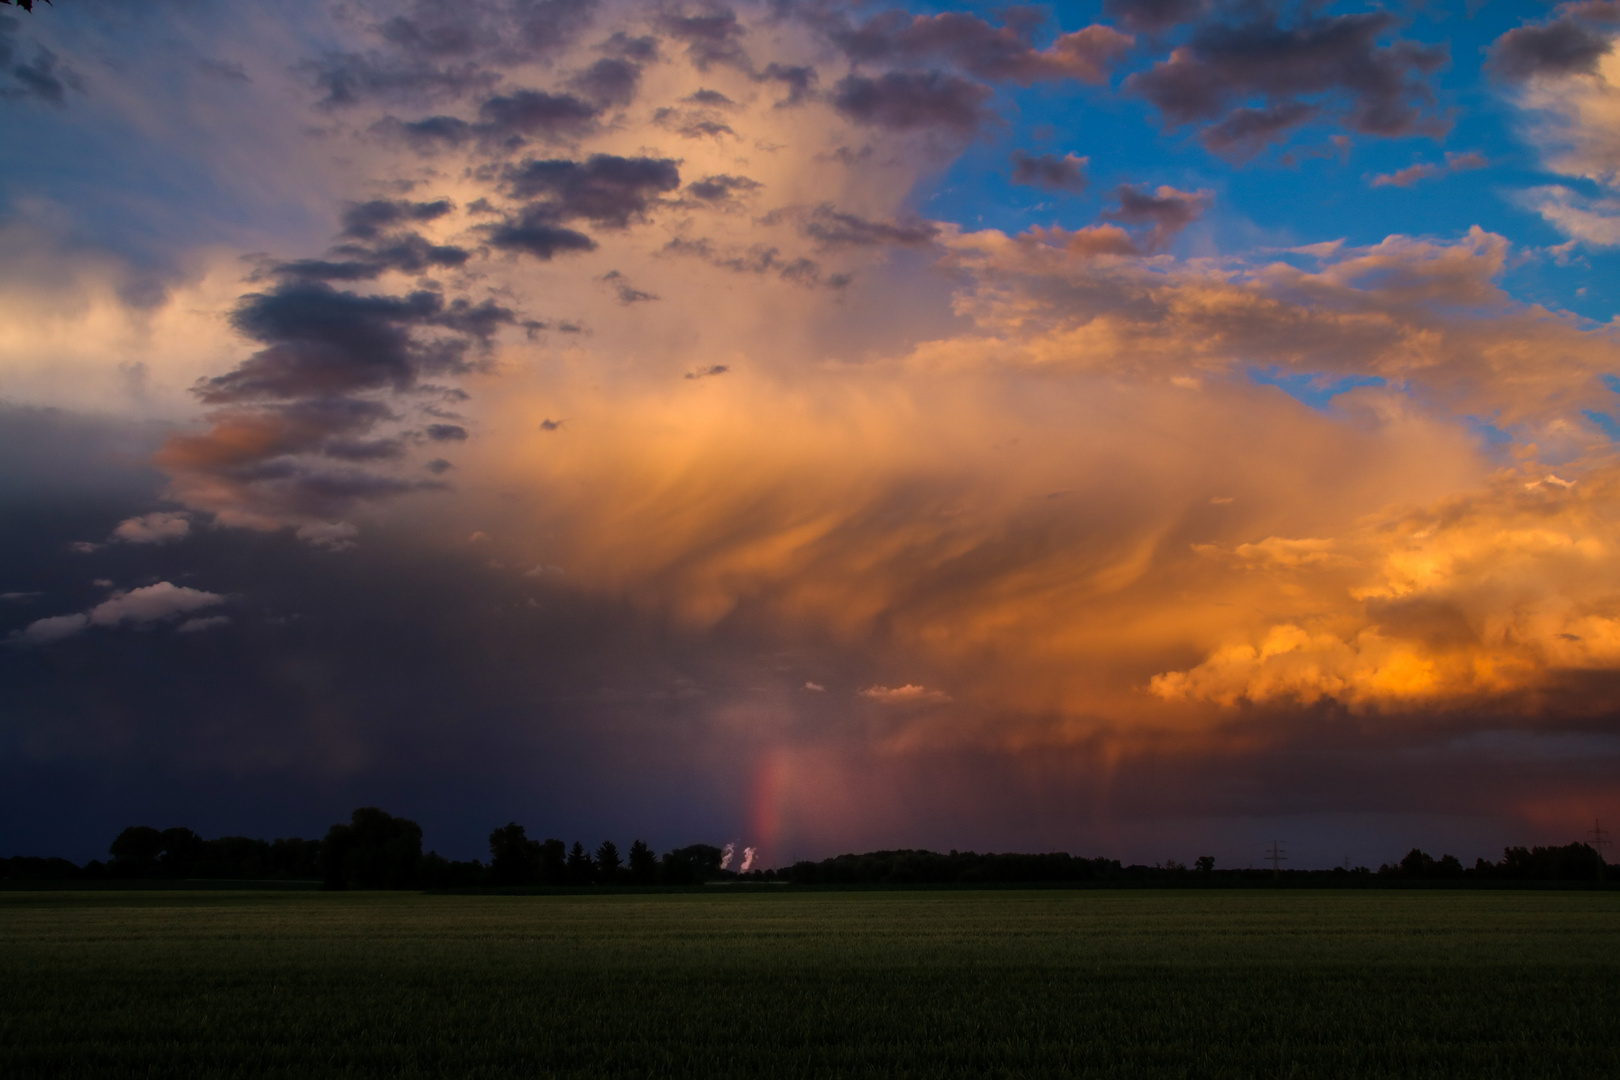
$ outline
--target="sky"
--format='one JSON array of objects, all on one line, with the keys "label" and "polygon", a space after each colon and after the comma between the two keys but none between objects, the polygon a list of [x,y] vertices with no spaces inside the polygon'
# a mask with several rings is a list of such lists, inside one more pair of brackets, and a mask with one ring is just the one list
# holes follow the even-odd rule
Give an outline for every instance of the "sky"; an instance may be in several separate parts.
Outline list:
[{"label": "sky", "polygon": [[124,825],[187,826],[205,835],[315,836],[362,804],[414,818],[440,853],[473,859],[507,820],[570,842],[746,843],[765,866],[883,847],[1044,852],[1245,866],[1277,839],[1295,866],[1374,865],[1423,849],[1496,859],[1504,845],[1572,842],[1620,805],[1620,8],[1614,0],[1377,4],[1130,0],[1036,6],[604,0],[60,1],[0,18],[0,853],[95,858]]}]

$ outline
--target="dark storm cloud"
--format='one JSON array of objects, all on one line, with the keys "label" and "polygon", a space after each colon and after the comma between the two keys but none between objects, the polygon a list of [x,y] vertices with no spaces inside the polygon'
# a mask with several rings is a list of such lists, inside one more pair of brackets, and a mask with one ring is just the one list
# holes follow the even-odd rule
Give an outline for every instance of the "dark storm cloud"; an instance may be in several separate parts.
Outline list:
[{"label": "dark storm cloud", "polygon": [[[513,312],[488,300],[476,305],[462,298],[447,303],[439,293],[418,290],[405,296],[364,295],[336,290],[322,283],[288,282],[270,291],[245,295],[232,316],[232,326],[245,336],[266,346],[229,373],[201,381],[194,390],[205,403],[218,404],[337,395],[378,388],[409,389],[421,375],[467,371],[469,350],[487,345],[497,328],[516,322]],[[450,333],[424,337],[423,330],[444,330]]]},{"label": "dark storm cloud", "polygon": [[562,159],[530,160],[506,170],[504,177],[510,195],[522,199],[542,199],[528,209],[541,209],[555,221],[584,219],[602,227],[623,228],[644,217],[659,195],[679,188],[680,180],[677,162],[672,159],[644,157],[630,158],[596,153],[583,162]]},{"label": "dark storm cloud", "polygon": [[656,38],[649,36],[632,37],[621,31],[617,31],[598,46],[600,50],[608,55],[642,63],[651,62],[659,58],[658,42]]},{"label": "dark storm cloud", "polygon": [[421,274],[433,269],[453,269],[464,265],[470,256],[467,250],[457,246],[432,244],[419,235],[412,233],[391,237],[385,242],[370,245],[346,244],[334,247],[329,254],[334,258],[295,260],[273,264],[269,271],[281,277],[311,281],[356,281],[371,280],[390,270],[411,274]]},{"label": "dark storm cloud", "polygon": [[491,98],[480,104],[477,131],[481,137],[498,140],[509,140],[515,137],[532,136],[549,139],[577,136],[590,131],[600,110],[598,106],[571,95],[521,90],[511,94]]},{"label": "dark storm cloud", "polygon": [[595,128],[603,106],[569,94],[557,94],[525,89],[487,99],[480,104],[477,122],[469,122],[453,116],[434,116],[407,122],[389,116],[378,123],[374,129],[385,135],[400,138],[419,151],[429,152],[446,147],[459,147],[475,140],[487,149],[517,149],[533,137],[550,142],[567,141],[589,133]]},{"label": "dark storm cloud", "polygon": [[1075,193],[1083,192],[1088,185],[1086,170],[1087,159],[1071,153],[1062,157],[1052,154],[1030,155],[1021,150],[1015,150],[1011,157],[1013,168],[1012,183]]},{"label": "dark storm cloud", "polygon": [[1185,192],[1163,186],[1152,193],[1141,191],[1129,185],[1120,185],[1115,192],[1120,204],[1118,209],[1102,213],[1101,219],[1127,225],[1148,226],[1148,231],[1137,239],[1140,250],[1149,253],[1161,250],[1181,231],[1200,218],[1212,200],[1208,192]]},{"label": "dark storm cloud", "polygon": [[442,65],[412,60],[399,61],[384,56],[349,52],[327,54],[319,58],[302,62],[298,67],[324,96],[316,102],[318,108],[333,110],[353,107],[368,101],[419,103],[458,98],[472,93],[490,90],[500,79],[499,75],[470,62]]},{"label": "dark storm cloud", "polygon": [[1190,40],[1165,60],[1126,79],[1125,88],[1153,102],[1171,126],[1220,121],[1205,140],[1212,150],[1243,156],[1265,140],[1275,141],[1318,113],[1302,98],[1318,96],[1343,103],[1337,120],[1352,131],[1388,137],[1438,130],[1438,122],[1423,112],[1435,99],[1427,80],[1448,59],[1445,49],[1402,39],[1379,45],[1399,25],[1399,18],[1385,11],[1327,17],[1305,12],[1291,25],[1282,25],[1283,13],[1273,8],[1232,8],[1240,21],[1228,22],[1223,14],[1196,28]]},{"label": "dark storm cloud", "polygon": [[634,98],[641,76],[641,66],[627,59],[610,57],[601,59],[571,78],[568,84],[589,99],[603,106],[627,106]]},{"label": "dark storm cloud", "polygon": [[399,200],[374,200],[350,205],[342,212],[342,236],[365,240],[373,239],[385,231],[405,225],[436,220],[450,213],[455,208],[449,200],[441,199],[430,202],[415,202]]},{"label": "dark storm cloud", "polygon": [[1519,27],[1504,34],[1491,46],[1487,68],[1497,77],[1513,81],[1524,81],[1539,75],[1570,75],[1596,72],[1598,61],[1614,46],[1608,36],[1584,24],[1572,14],[1568,14],[1546,25]]},{"label": "dark storm cloud", "polygon": [[1287,132],[1315,118],[1322,110],[1306,102],[1294,101],[1263,108],[1239,108],[1232,111],[1220,122],[1206,129],[1199,139],[1212,152],[1240,160],[1245,160],[1263,151],[1267,145],[1286,136]]},{"label": "dark storm cloud", "polygon": [[763,69],[752,76],[756,82],[777,82],[785,86],[789,92],[787,97],[775,102],[776,108],[786,108],[801,104],[811,96],[818,81],[818,75],[814,68],[802,65],[784,65],[772,61]]},{"label": "dark storm cloud", "polygon": [[763,186],[759,182],[743,176],[733,176],[726,173],[709,176],[688,185],[686,189],[687,193],[698,200],[711,203],[723,203],[734,199],[737,193],[757,189]]},{"label": "dark storm cloud", "polygon": [[718,9],[706,13],[695,15],[668,15],[661,20],[660,27],[671,37],[686,44],[686,55],[699,70],[707,70],[711,65],[719,64],[750,70],[752,66],[740,43],[745,32],[734,12],[728,9]]},{"label": "dark storm cloud", "polygon": [[1106,27],[1093,27],[1061,36],[1050,50],[1035,49],[1029,35],[1039,22],[1016,20],[1013,24],[997,26],[973,14],[954,12],[918,16],[902,10],[888,10],[860,24],[824,24],[831,40],[858,64],[947,63],[980,78],[1012,81],[1026,86],[1039,80],[1072,78],[1095,82],[1104,80],[1107,67],[1129,47],[1129,39]]},{"label": "dark storm cloud", "polygon": [[542,204],[525,208],[516,218],[509,218],[495,225],[485,227],[485,234],[491,246],[505,251],[526,253],[547,261],[559,253],[594,250],[596,242],[584,234],[555,224],[556,219],[549,206]]},{"label": "dark storm cloud", "polygon": [[519,213],[483,229],[491,245],[502,250],[526,253],[547,260],[563,252],[593,250],[596,241],[563,223],[582,219],[600,227],[622,229],[643,218],[661,194],[678,189],[680,181],[677,163],[671,159],[595,154],[582,163],[564,159],[528,160],[505,171],[504,177],[508,192],[515,198],[531,200]]},{"label": "dark storm cloud", "polygon": [[834,88],[832,102],[841,114],[857,123],[899,131],[938,128],[965,134],[975,133],[993,118],[985,106],[992,92],[984,85],[939,71],[914,72],[893,71],[874,78],[852,74],[839,81]]},{"label": "dark storm cloud", "polygon": [[468,432],[463,426],[441,423],[428,425],[425,430],[427,437],[434,441],[465,441],[468,437]]},{"label": "dark storm cloud", "polygon": [[885,246],[921,247],[930,244],[938,234],[939,228],[930,222],[920,220],[893,222],[874,221],[838,211],[830,204],[822,204],[802,217],[800,231],[823,248]]},{"label": "dark storm cloud", "polygon": [[1208,0],[1104,0],[1103,13],[1130,31],[1144,33],[1157,33],[1178,25],[1192,21],[1204,13],[1208,6]]},{"label": "dark storm cloud", "polygon": [[49,49],[36,43],[24,49],[20,21],[10,16],[0,15],[0,99],[33,99],[59,106],[65,105],[68,91],[84,92],[84,81],[75,70]]}]

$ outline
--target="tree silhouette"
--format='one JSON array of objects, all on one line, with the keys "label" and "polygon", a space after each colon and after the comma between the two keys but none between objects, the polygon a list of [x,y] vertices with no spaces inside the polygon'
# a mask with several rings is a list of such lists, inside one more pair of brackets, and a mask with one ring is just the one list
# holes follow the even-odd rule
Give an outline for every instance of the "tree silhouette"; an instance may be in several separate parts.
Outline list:
[{"label": "tree silhouette", "polygon": [[422,854],[422,830],[415,822],[393,816],[375,807],[365,807],[354,810],[349,824],[335,824],[329,829],[321,851],[322,875],[325,889],[372,889],[409,888],[415,885]]},{"label": "tree silhouette", "polygon": [[540,882],[550,885],[558,885],[566,883],[568,879],[566,844],[559,839],[548,838],[540,846]]},{"label": "tree silhouette", "polygon": [[534,882],[540,877],[542,851],[540,843],[527,838],[524,826],[510,821],[506,826],[494,830],[489,836],[491,877],[496,884],[514,885]]},{"label": "tree silhouette", "polygon": [[593,863],[580,842],[576,841],[568,854],[566,866],[568,883],[579,885],[588,884],[592,881],[594,869]]},{"label": "tree silhouette", "polygon": [[658,866],[656,855],[644,841],[637,839],[632,843],[628,856],[628,867],[631,880],[638,885],[650,885],[656,881]]},{"label": "tree silhouette", "polygon": [[[5,4],[9,5],[15,3],[15,5],[26,11],[32,11],[35,0],[0,0],[0,4]],[[51,4],[51,0],[44,0],[47,4]]]},{"label": "tree silhouette", "polygon": [[616,845],[610,840],[606,840],[598,847],[595,858],[596,877],[599,882],[605,884],[614,884],[622,868],[622,862]]},{"label": "tree silhouette", "polygon": [[146,877],[151,875],[163,850],[163,834],[149,826],[131,826],[124,829],[114,840],[108,849],[113,858],[111,869],[115,876],[126,877]]}]

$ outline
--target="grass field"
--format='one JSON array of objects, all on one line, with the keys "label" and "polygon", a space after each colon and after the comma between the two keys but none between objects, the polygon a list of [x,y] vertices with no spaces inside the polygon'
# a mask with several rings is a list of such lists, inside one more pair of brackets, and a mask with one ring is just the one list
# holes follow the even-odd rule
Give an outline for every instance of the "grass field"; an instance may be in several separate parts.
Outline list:
[{"label": "grass field", "polygon": [[0,1076],[468,1076],[1003,1077],[1032,1076],[1343,1077],[1620,1077],[1620,894],[1597,892],[1231,892],[995,891],[547,896],[202,892],[0,893]]}]

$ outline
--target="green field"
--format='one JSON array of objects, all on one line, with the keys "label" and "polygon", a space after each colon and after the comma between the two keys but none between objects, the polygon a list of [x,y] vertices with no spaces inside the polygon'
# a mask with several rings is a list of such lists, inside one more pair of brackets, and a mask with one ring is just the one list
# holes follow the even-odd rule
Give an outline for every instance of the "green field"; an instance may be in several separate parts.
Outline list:
[{"label": "green field", "polygon": [[741,1076],[1620,1077],[1620,894],[1610,892],[998,891],[796,893],[554,896],[445,896],[377,893],[155,892],[0,893],[0,1076]]}]

